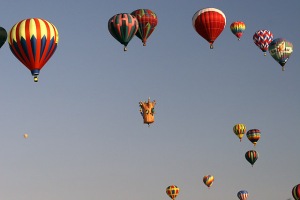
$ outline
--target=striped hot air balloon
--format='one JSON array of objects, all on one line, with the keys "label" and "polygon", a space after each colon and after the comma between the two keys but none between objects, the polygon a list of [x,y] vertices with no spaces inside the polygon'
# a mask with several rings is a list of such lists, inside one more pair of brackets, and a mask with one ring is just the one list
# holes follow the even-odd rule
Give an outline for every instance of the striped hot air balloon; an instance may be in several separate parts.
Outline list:
[{"label": "striped hot air balloon", "polygon": [[154,12],[149,9],[139,9],[132,12],[131,15],[135,16],[138,21],[139,27],[137,33],[136,31],[136,36],[140,39],[142,40],[143,46],[146,46],[147,39],[148,39],[155,29],[156,25],[157,27],[158,20],[157,16]]},{"label": "striped hot air balloon", "polygon": [[245,155],[246,160],[252,165],[253,168],[254,163],[255,163],[259,156],[258,152],[254,150],[250,150],[246,152]]},{"label": "striped hot air balloon", "polygon": [[238,39],[239,41],[242,36],[244,31],[245,31],[246,27],[245,23],[241,21],[237,21],[233,22],[230,26],[231,31]]},{"label": "striped hot air balloon", "polygon": [[241,200],[247,200],[248,196],[248,192],[246,190],[242,190],[237,193],[237,197]]},{"label": "striped hot air balloon", "polygon": [[203,181],[205,185],[209,188],[211,187],[214,181],[214,176],[211,175],[207,175],[203,177]]},{"label": "striped hot air balloon", "polygon": [[251,141],[254,145],[255,147],[257,143],[257,142],[260,138],[261,134],[260,130],[256,129],[252,129],[246,132],[248,133],[246,135],[250,142]]},{"label": "striped hot air balloon", "polygon": [[37,82],[40,71],[47,62],[52,56],[57,48],[57,44],[59,40],[58,32],[55,26],[51,23],[43,19],[39,18],[28,18],[30,19],[25,19],[15,24],[11,29],[8,36],[8,41],[10,49],[16,58],[26,66],[31,72],[34,77],[34,81]]},{"label": "striped hot air balloon", "polygon": [[127,46],[130,41],[135,35],[138,30],[138,26],[139,27],[137,19],[133,15],[126,13],[119,13],[121,14],[117,14],[110,18],[108,22],[108,29],[111,35],[118,41],[122,44],[124,45],[124,51],[127,51]]},{"label": "striped hot air balloon", "polygon": [[234,125],[233,130],[233,131],[240,140],[241,142],[242,138],[246,132],[246,125],[244,124],[239,124],[241,123]]}]

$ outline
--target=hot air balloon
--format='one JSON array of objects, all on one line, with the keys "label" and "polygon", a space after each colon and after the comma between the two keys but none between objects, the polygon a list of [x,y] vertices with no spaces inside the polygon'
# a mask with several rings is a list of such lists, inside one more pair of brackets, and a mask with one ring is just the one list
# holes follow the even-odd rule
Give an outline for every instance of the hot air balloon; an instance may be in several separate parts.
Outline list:
[{"label": "hot air balloon", "polygon": [[169,197],[173,200],[175,200],[175,199],[179,193],[180,189],[175,185],[170,185],[172,186],[168,186],[166,189],[166,192]]},{"label": "hot air balloon", "polygon": [[124,45],[124,51],[127,51],[127,46],[130,41],[135,35],[138,30],[139,26],[136,17],[133,16],[127,13],[119,13],[121,14],[117,14],[110,18],[108,22],[108,29],[112,36],[118,41],[122,44]]},{"label": "hot air balloon", "polygon": [[135,16],[138,21],[139,27],[138,26],[138,31],[136,32],[136,36],[142,40],[143,46],[147,46],[146,45],[147,40],[152,33],[155,29],[156,25],[157,25],[158,21],[157,15],[152,11],[148,9],[139,9],[132,12],[131,15]]},{"label": "hot air balloon", "polygon": [[282,67],[282,71],[284,71],[284,67],[289,58],[293,51],[293,44],[285,39],[281,38],[276,38],[278,39],[274,39],[270,44],[268,49],[270,54]]},{"label": "hot air balloon", "polygon": [[140,107],[140,112],[143,117],[144,122],[146,125],[147,123],[149,127],[150,125],[150,124],[154,122],[154,116],[155,112],[154,108],[156,104],[156,101],[155,100],[151,102],[150,101],[150,96],[148,99],[148,102],[144,101],[145,102],[140,101],[139,103]]},{"label": "hot air balloon", "polygon": [[55,52],[59,38],[57,29],[53,24],[43,19],[37,18],[30,18],[21,21],[15,24],[11,29],[8,36],[8,40],[9,46],[12,52],[18,60],[24,64],[31,72],[34,77],[34,82],[38,82],[38,76],[42,68],[47,62]]},{"label": "hot air balloon", "polygon": [[256,129],[252,129],[246,132],[248,133],[246,134],[248,139],[254,144],[255,147],[257,143],[257,142],[260,138],[261,135],[260,130]]},{"label": "hot air balloon", "polygon": [[239,41],[242,36],[244,31],[245,31],[246,27],[245,23],[241,21],[237,21],[233,22],[230,26],[231,31],[238,39]]},{"label": "hot air balloon", "polygon": [[246,190],[242,190],[237,193],[237,197],[241,200],[247,200],[248,196],[248,192]]},{"label": "hot air balloon", "polygon": [[224,29],[226,25],[226,17],[224,13],[220,10],[215,8],[206,8],[200,10],[195,13],[192,19],[192,23],[194,28],[199,35],[209,42],[211,50],[212,48],[213,50],[213,44],[218,37],[222,32]]},{"label": "hot air balloon", "polygon": [[26,133],[22,136],[26,139],[28,138],[28,134]]},{"label": "hot air balloon", "polygon": [[264,56],[266,56],[266,52],[268,49],[269,45],[272,41],[273,39],[273,35],[271,31],[267,30],[258,30],[258,32],[257,30],[253,36],[253,40],[256,45],[264,52]]},{"label": "hot air balloon", "polygon": [[7,39],[7,34],[6,30],[2,27],[0,27],[0,49],[6,41]]},{"label": "hot air balloon", "polygon": [[205,185],[206,185],[209,189],[211,185],[212,185],[214,181],[214,176],[210,175],[207,175],[203,177],[203,181]]},{"label": "hot air balloon", "polygon": [[246,160],[252,165],[253,168],[254,163],[255,163],[259,156],[258,152],[254,150],[249,150],[251,151],[247,151],[245,154],[245,156]]},{"label": "hot air balloon", "polygon": [[294,199],[296,200],[300,200],[300,184],[299,184],[295,186],[294,186],[292,190],[292,194]]},{"label": "hot air balloon", "polygon": [[244,124],[236,124],[235,126],[234,124],[233,131],[240,140],[241,142],[243,135],[244,137],[244,135],[246,131],[246,125]]}]

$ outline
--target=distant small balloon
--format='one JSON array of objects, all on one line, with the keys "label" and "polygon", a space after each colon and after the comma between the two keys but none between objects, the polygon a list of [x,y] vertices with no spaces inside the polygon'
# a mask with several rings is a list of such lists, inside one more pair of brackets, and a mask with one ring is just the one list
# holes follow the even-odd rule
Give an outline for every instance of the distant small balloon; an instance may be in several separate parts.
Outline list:
[{"label": "distant small balloon", "polygon": [[28,138],[28,134],[25,133],[23,136],[26,140]]}]

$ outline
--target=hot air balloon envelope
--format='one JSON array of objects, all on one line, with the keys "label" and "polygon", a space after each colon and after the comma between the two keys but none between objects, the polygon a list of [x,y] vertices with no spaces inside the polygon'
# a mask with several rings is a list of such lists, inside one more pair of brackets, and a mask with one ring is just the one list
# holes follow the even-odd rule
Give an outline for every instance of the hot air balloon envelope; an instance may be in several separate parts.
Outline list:
[{"label": "hot air balloon envelope", "polygon": [[192,23],[194,28],[196,32],[206,40],[209,42],[211,50],[213,48],[213,44],[215,41],[217,39],[224,29],[226,25],[226,17],[224,13],[220,10],[215,8],[207,8],[199,10],[195,13],[192,19]]}]

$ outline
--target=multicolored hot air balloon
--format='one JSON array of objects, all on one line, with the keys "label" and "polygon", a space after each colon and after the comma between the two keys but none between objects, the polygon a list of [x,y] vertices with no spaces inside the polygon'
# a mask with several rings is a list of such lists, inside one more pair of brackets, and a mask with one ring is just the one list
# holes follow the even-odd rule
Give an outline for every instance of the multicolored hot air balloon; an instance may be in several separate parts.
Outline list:
[{"label": "multicolored hot air balloon", "polygon": [[180,189],[175,185],[170,185],[172,186],[168,186],[166,189],[166,192],[169,197],[173,200],[175,200],[175,199],[179,193]]},{"label": "multicolored hot air balloon", "polygon": [[293,44],[285,39],[283,38],[276,38],[278,39],[274,39],[269,45],[269,47],[268,49],[270,54],[282,67],[282,71],[284,71],[284,67],[289,58],[293,51]]},{"label": "multicolored hot air balloon", "polygon": [[247,200],[248,196],[248,192],[246,190],[242,190],[237,193],[237,197],[241,200]]},{"label": "multicolored hot air balloon", "polygon": [[8,36],[8,41],[10,49],[16,58],[26,66],[31,72],[34,77],[34,81],[38,83],[38,76],[42,68],[47,62],[55,52],[59,38],[58,32],[55,26],[51,23],[43,19],[37,18],[28,18],[30,19],[25,19],[15,24],[11,29]]},{"label": "multicolored hot air balloon", "polygon": [[210,175],[207,175],[203,177],[203,181],[205,185],[206,185],[209,189],[211,185],[212,185],[214,181],[214,176]]},{"label": "multicolored hot air balloon", "polygon": [[7,39],[7,34],[6,30],[2,27],[0,27],[0,49],[6,41]]},{"label": "multicolored hot air balloon", "polygon": [[238,39],[239,41],[242,36],[244,31],[245,31],[246,27],[245,23],[241,21],[237,21],[233,22],[230,26],[231,31]]},{"label": "multicolored hot air balloon", "polygon": [[222,32],[224,29],[226,25],[226,17],[224,13],[220,10],[215,8],[206,8],[200,10],[195,13],[192,19],[192,23],[194,28],[199,35],[209,42],[211,50],[212,48],[213,50],[213,44],[218,37]]},{"label": "multicolored hot air balloon", "polygon": [[117,14],[110,18],[108,22],[108,29],[111,35],[118,41],[122,44],[124,45],[124,51],[127,51],[127,46],[130,41],[135,35],[138,30],[139,26],[136,17],[133,16],[127,13],[119,13],[121,14]]},{"label": "multicolored hot air balloon", "polygon": [[243,135],[244,137],[244,135],[246,131],[246,125],[244,124],[236,124],[235,126],[234,124],[233,131],[240,140],[241,142]]},{"label": "multicolored hot air balloon", "polygon": [[140,112],[143,117],[144,123],[144,124],[148,124],[149,127],[150,125],[150,124],[154,122],[154,118],[155,110],[154,108],[156,104],[156,101],[155,100],[151,102],[150,101],[150,96],[148,99],[148,102],[144,101],[145,102],[140,101],[139,103],[140,107]]},{"label": "multicolored hot air balloon", "polygon": [[253,168],[254,163],[255,163],[259,156],[258,152],[254,150],[250,150],[246,152],[245,155],[246,160],[252,165]]},{"label": "multicolored hot air balloon", "polygon": [[255,147],[257,143],[257,142],[260,138],[261,134],[260,130],[256,129],[252,129],[246,132],[248,133],[246,134],[248,139],[254,144]]},{"label": "multicolored hot air balloon", "polygon": [[258,32],[257,30],[253,36],[253,40],[256,45],[264,52],[264,56],[266,56],[266,53],[268,49],[270,43],[271,43],[273,39],[273,35],[271,31],[267,30],[258,30]]},{"label": "multicolored hot air balloon", "polygon": [[132,12],[131,15],[135,16],[138,21],[139,27],[137,33],[136,31],[136,36],[142,40],[143,46],[147,46],[146,45],[147,40],[154,30],[157,25],[158,21],[157,15],[152,11],[148,9],[139,9]]},{"label": "multicolored hot air balloon", "polygon": [[295,186],[294,186],[292,190],[292,195],[295,200],[300,200],[300,184],[299,184]]}]

